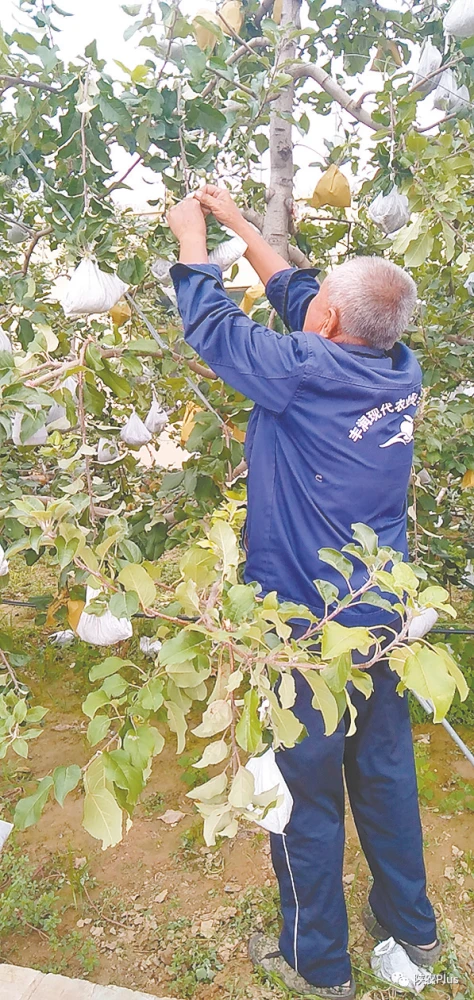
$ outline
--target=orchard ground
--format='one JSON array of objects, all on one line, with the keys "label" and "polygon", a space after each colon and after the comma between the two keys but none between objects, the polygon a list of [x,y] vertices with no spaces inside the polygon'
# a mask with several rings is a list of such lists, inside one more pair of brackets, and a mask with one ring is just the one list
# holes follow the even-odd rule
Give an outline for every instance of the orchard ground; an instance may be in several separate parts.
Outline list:
[{"label": "orchard ground", "polygon": [[[246,955],[247,938],[254,929],[278,930],[277,891],[270,860],[268,835],[256,828],[243,828],[236,839],[215,850],[204,847],[199,817],[186,791],[203,776],[191,766],[200,755],[197,741],[183,757],[177,757],[170,742],[159,757],[127,838],[116,848],[105,852],[81,827],[81,796],[70,794],[62,810],[56,803],[48,806],[38,825],[14,837],[0,859],[0,890],[4,894],[0,920],[0,961],[142,990],[148,993],[200,1000],[288,1000],[280,985],[259,979],[252,971]],[[426,721],[414,727],[430,895],[437,911],[447,952],[437,970],[444,981],[424,992],[428,1000],[441,995],[473,998],[474,880],[473,823],[474,773],[441,727]],[[88,669],[105,654],[80,642],[59,651],[46,642],[46,635],[33,624],[33,612],[3,608],[0,627],[10,633],[19,647],[33,654],[26,678],[36,699],[49,708],[48,726],[41,738],[32,744],[29,761],[2,762],[0,774],[0,800],[4,819],[12,814],[15,801],[32,787],[32,782],[63,762],[84,763],[89,756],[80,704],[89,688]],[[359,914],[368,894],[369,876],[352,820],[348,817],[344,881],[351,928],[351,951],[361,997],[390,997],[370,971],[369,958],[372,943],[362,926]],[[49,588],[49,577],[21,569],[12,570],[12,589],[23,598],[36,594]],[[165,566],[164,579],[174,580],[176,560],[172,553]],[[138,636],[121,650],[122,655],[137,655]],[[463,728],[464,739],[472,743],[472,728]],[[149,622],[140,631],[150,633]]]}]

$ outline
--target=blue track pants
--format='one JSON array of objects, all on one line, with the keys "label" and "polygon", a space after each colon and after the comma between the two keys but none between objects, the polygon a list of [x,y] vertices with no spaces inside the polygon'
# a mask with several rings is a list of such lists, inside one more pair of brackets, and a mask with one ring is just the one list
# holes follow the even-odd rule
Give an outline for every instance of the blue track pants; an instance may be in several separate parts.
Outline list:
[{"label": "blue track pants", "polygon": [[271,835],[272,859],[279,884],[283,924],[279,947],[288,963],[313,985],[326,986],[339,985],[350,979],[351,969],[348,951],[348,928],[342,878],[344,843],[344,772],[350,803],[360,841],[374,880],[370,896],[371,907],[379,921],[394,936],[415,945],[429,944],[437,938],[433,909],[427,897],[415,768],[407,698],[396,693],[398,677],[383,659],[371,669],[375,690],[368,700],[355,689],[350,694],[358,713],[356,734],[347,738],[348,720],[345,716],[332,736],[325,736],[321,713],[311,707],[312,692],[302,675],[294,672],[298,697],[293,711],[305,725],[309,735],[292,749],[279,751],[276,760],[294,798],[293,814],[283,835]]}]

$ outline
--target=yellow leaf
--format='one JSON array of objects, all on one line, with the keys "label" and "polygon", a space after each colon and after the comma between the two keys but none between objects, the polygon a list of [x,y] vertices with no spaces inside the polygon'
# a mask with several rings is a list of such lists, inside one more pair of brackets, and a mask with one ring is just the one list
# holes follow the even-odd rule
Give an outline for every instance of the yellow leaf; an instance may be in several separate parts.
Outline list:
[{"label": "yellow leaf", "polygon": [[73,600],[69,599],[67,603],[67,615],[69,624],[72,629],[76,631],[80,617],[85,606],[85,602],[80,600]]},{"label": "yellow leaf", "polygon": [[384,39],[378,46],[377,50],[370,68],[371,71],[375,71],[384,72],[389,68],[390,64],[394,64],[399,67],[403,65],[403,59],[397,43],[392,40]]},{"label": "yellow leaf", "polygon": [[246,431],[237,427],[234,423],[230,422],[227,425],[231,431],[232,437],[240,443],[244,443],[246,438]]},{"label": "yellow leaf", "polygon": [[180,435],[181,444],[184,446],[189,438],[195,425],[195,417],[196,413],[201,412],[201,408],[194,404],[188,402],[185,407],[185,411],[181,427],[181,437]]},{"label": "yellow leaf", "polygon": [[206,8],[197,11],[193,22],[193,29],[197,44],[202,51],[207,50],[212,52],[217,42],[217,35],[208,27],[198,22],[196,18],[201,18],[210,24],[214,24],[220,27],[221,23],[217,15]]},{"label": "yellow leaf", "polygon": [[351,203],[351,193],[349,183],[345,175],[332,163],[319,180],[309,203],[312,207],[317,209],[324,205],[328,205],[334,207],[350,207]]},{"label": "yellow leaf", "polygon": [[279,25],[281,23],[283,3],[283,0],[275,0],[273,11],[272,18],[275,23]]},{"label": "yellow leaf", "polygon": [[249,287],[246,291],[240,305],[241,309],[248,314],[251,312],[257,300],[265,295],[265,286],[259,283],[257,285]]},{"label": "yellow leaf", "polygon": [[462,479],[461,484],[461,488],[470,488],[474,487],[474,470],[470,469],[465,472],[465,473]]},{"label": "yellow leaf", "polygon": [[131,309],[127,302],[122,299],[108,311],[115,325],[120,326],[124,324],[131,316]]},{"label": "yellow leaf", "polygon": [[220,9],[218,13],[221,28],[224,34],[232,37],[233,32],[240,34],[244,21],[244,12],[240,0],[226,0]]},{"label": "yellow leaf", "polygon": [[47,616],[45,624],[46,627],[53,627],[57,625],[55,618],[55,613],[62,607],[65,602],[63,594],[54,599],[53,602],[48,606]]}]

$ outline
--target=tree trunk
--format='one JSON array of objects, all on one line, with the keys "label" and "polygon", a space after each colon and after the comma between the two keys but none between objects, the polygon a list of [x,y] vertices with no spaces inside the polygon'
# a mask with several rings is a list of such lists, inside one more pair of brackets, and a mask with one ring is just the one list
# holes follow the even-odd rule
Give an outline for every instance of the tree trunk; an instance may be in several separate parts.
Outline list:
[{"label": "tree trunk", "polygon": [[[294,103],[294,84],[287,84],[277,100],[273,103],[270,121],[270,184],[267,194],[267,208],[264,224],[263,235],[270,245],[288,260],[288,241],[293,204],[294,164],[292,132],[292,124],[281,115],[293,113]],[[282,36],[276,63],[278,67],[287,62],[294,62],[296,57],[296,41],[285,38],[286,32],[290,32],[300,25],[300,12],[302,0],[283,0],[281,24]]]}]

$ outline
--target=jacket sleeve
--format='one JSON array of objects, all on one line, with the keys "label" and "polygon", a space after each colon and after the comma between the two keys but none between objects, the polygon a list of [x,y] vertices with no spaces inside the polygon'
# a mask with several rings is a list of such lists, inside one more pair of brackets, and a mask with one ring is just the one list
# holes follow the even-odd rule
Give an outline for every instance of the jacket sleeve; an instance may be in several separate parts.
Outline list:
[{"label": "jacket sleeve", "polygon": [[238,391],[274,413],[282,413],[294,395],[304,375],[308,356],[308,348],[306,334],[282,335],[254,322],[233,302],[224,289],[220,268],[214,265],[190,265],[179,263],[171,267],[171,275],[176,291],[179,311],[183,322],[185,339],[222,379]]},{"label": "jacket sleeve", "polygon": [[320,269],[307,269],[286,269],[273,275],[266,287],[266,294],[271,304],[280,316],[287,328],[291,331],[302,331],[310,301],[318,294],[320,286],[316,279]]}]

